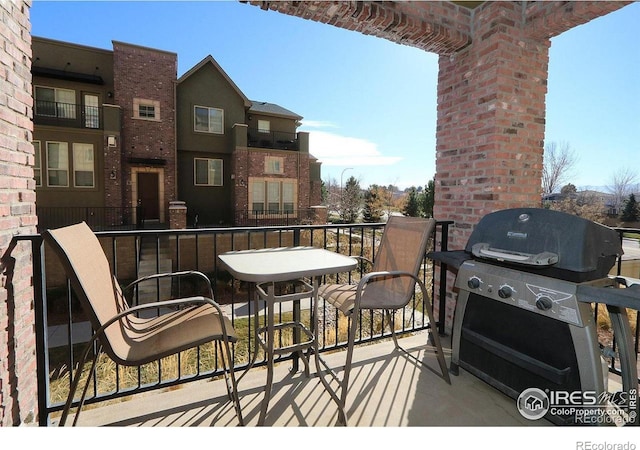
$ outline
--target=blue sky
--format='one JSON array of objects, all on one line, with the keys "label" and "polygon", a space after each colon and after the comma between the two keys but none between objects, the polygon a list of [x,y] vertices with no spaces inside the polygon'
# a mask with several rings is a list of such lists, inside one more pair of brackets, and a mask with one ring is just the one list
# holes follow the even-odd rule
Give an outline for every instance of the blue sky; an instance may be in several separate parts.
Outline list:
[{"label": "blue sky", "polygon": [[[435,175],[436,92],[438,67],[436,55],[369,36],[236,2],[216,1],[71,2],[35,0],[31,9],[32,35],[111,50],[113,40],[171,51],[178,54],[178,77],[211,54],[249,99],[276,103],[305,117],[301,130],[310,132],[311,151],[322,163],[322,178],[338,181],[355,175],[362,187],[393,184],[401,188],[424,185]],[[639,169],[640,135],[640,4],[636,3],[574,29],[552,40],[547,96],[546,141],[565,142],[578,154],[578,163],[570,182],[580,187],[609,185],[614,173],[628,166]]]}]

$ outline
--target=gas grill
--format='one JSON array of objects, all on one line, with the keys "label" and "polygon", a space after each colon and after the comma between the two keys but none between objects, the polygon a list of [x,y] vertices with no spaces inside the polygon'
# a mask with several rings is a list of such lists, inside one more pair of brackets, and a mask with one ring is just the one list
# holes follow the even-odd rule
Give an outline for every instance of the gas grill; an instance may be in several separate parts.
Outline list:
[{"label": "gas grill", "polygon": [[[484,216],[474,229],[463,251],[431,252],[430,257],[457,271],[455,286],[458,292],[453,326],[451,372],[456,375],[461,367],[518,401],[519,408],[524,394],[532,393],[546,398],[547,404],[540,408],[546,418],[557,424],[606,423],[611,413],[603,417],[604,404],[622,414],[624,424],[637,424],[637,398],[638,378],[636,360],[626,308],[640,309],[640,280],[607,276],[622,251],[620,239],[615,230],[575,216],[547,209],[519,208],[499,211]],[[592,303],[605,304],[612,324],[621,370],[623,390],[613,394],[607,392],[608,369],[598,339]],[[536,402],[545,398],[533,398]]]}]

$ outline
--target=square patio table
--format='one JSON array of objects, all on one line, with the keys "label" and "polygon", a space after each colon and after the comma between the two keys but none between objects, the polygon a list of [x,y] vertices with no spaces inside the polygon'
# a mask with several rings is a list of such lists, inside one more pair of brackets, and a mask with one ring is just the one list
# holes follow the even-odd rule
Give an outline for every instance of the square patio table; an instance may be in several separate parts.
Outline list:
[{"label": "square patio table", "polygon": [[[258,293],[254,310],[256,351],[245,373],[252,367],[256,359],[258,345],[264,349],[267,361],[267,380],[258,425],[264,425],[270,399],[273,376],[274,355],[278,354],[300,352],[304,350],[313,351],[316,368],[319,378],[332,398],[338,406],[340,418],[338,422],[346,424],[345,406],[325,379],[320,366],[321,362],[331,372],[332,376],[337,377],[320,357],[318,346],[318,328],[315,323],[318,316],[318,288],[320,278],[325,275],[350,271],[358,265],[354,258],[324,249],[312,247],[283,247],[255,250],[233,251],[219,255],[218,258],[234,278],[255,284]],[[300,320],[299,313],[294,307],[294,316],[292,322],[275,323],[275,304],[287,301],[298,301],[304,298],[311,298],[313,311],[310,331]],[[302,331],[306,335],[306,340],[281,347],[275,347],[274,340],[275,330],[286,328]],[[297,282],[302,289],[298,292],[279,295],[275,294],[275,282]],[[266,302],[267,323],[265,327],[259,327],[258,299]],[[309,377],[309,366],[308,355],[302,355],[305,366],[305,374]]]}]

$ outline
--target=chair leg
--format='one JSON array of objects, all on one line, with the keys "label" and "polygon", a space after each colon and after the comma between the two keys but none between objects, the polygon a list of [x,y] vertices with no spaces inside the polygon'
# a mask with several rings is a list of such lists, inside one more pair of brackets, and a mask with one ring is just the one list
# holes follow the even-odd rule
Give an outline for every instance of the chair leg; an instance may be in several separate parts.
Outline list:
[{"label": "chair leg", "polygon": [[[433,340],[436,351],[436,355],[443,378],[448,384],[451,384],[449,373],[446,364],[438,333],[434,328],[435,322],[433,318],[432,308],[428,301],[428,297],[426,295],[426,289],[421,281],[418,280],[424,299],[430,326],[432,326],[430,336]],[[396,334],[392,316],[390,310],[385,310],[385,312],[389,325],[394,343],[396,349],[401,351],[406,355],[424,366],[424,363],[399,345]]]},{"label": "chair leg", "polygon": [[392,338],[396,349],[400,350],[404,350],[399,344],[395,331],[395,327],[394,318],[392,315],[390,310],[385,310],[385,314],[387,318],[387,322],[388,322]]},{"label": "chair leg", "polygon": [[[223,371],[225,378],[225,382],[229,398],[233,403],[240,426],[244,426],[244,421],[239,400],[238,388],[234,370],[233,352],[232,354],[229,344],[227,340],[216,341],[216,345],[219,346],[222,357]],[[229,361],[225,361],[225,357],[225,352]],[[227,372],[227,363],[229,367]],[[230,381],[231,385],[228,385]]]},{"label": "chair leg", "polygon": [[[85,362],[93,345],[95,339],[94,337],[86,346],[74,375],[66,403],[60,419],[59,426],[64,426],[70,410],[84,367]],[[99,345],[93,358],[91,367],[85,383],[77,410],[72,426],[76,425],[85,400],[88,389],[89,383],[92,377],[97,361],[102,349],[101,345]]]},{"label": "chair leg", "polygon": [[350,325],[349,329],[347,353],[345,362],[343,378],[341,384],[341,394],[340,399],[342,407],[342,411],[340,411],[337,424],[347,426],[346,407],[346,399],[348,391],[348,385],[349,381],[355,342],[355,337],[357,329],[358,315],[358,310],[356,309],[349,315]]},{"label": "chair leg", "polygon": [[444,353],[441,344],[438,332],[435,326],[435,319],[434,321],[432,306],[427,295],[427,291],[423,282],[418,279],[417,281],[422,292],[423,298],[426,308],[430,326],[431,328],[431,332],[430,336],[435,344],[438,362],[444,379],[450,385],[451,381],[444,357]]}]

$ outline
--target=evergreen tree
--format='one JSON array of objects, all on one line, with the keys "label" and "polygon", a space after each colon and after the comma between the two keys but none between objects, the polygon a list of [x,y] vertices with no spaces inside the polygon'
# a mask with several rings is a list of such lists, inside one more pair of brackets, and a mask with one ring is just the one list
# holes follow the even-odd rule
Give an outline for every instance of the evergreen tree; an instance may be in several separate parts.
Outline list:
[{"label": "evergreen tree", "polygon": [[632,193],[626,201],[622,213],[621,217],[622,221],[627,222],[638,222],[640,214],[640,209],[638,203],[635,198],[635,195]]},{"label": "evergreen tree", "polygon": [[347,181],[341,195],[340,215],[343,223],[355,223],[359,215],[361,204],[361,189],[358,181],[355,177],[351,176]]},{"label": "evergreen tree", "polygon": [[435,184],[434,180],[429,180],[428,184],[425,187],[425,189],[420,198],[422,216],[429,218],[433,217],[433,210],[435,198]]},{"label": "evergreen tree", "polygon": [[385,199],[383,189],[377,185],[373,184],[364,193],[363,222],[372,223],[380,222],[382,218],[384,210],[384,201]]},{"label": "evergreen tree", "polygon": [[411,187],[409,191],[406,203],[403,211],[406,216],[418,217],[420,212],[420,207],[418,199],[418,195],[415,187]]}]

